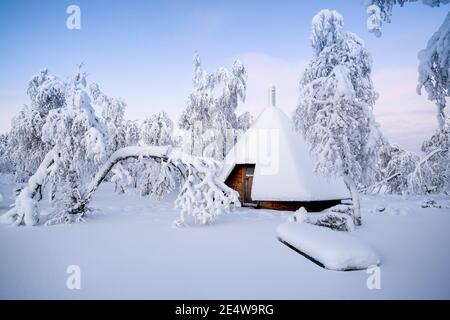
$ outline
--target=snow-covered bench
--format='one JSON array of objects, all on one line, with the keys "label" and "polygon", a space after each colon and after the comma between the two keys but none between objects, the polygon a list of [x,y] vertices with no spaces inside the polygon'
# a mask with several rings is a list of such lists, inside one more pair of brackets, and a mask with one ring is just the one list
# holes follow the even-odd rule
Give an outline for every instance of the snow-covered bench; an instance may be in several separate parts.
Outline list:
[{"label": "snow-covered bench", "polygon": [[350,234],[321,227],[305,223],[288,222],[280,225],[277,229],[277,233],[280,241],[295,249],[315,262],[327,269],[344,271],[366,269],[371,266],[380,264],[380,260],[378,254],[367,244],[360,239]]}]

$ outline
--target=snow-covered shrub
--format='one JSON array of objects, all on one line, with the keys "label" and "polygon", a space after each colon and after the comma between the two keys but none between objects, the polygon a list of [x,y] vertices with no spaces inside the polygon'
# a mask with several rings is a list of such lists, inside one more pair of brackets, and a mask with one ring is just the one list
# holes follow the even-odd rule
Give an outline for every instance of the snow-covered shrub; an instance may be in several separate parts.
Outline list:
[{"label": "snow-covered shrub", "polygon": [[427,199],[423,201],[421,205],[422,208],[441,208],[443,207],[439,204],[433,199]]},{"label": "snow-covered shrub", "polygon": [[352,217],[348,215],[336,212],[329,211],[325,213],[320,217],[316,220],[315,225],[329,228],[333,230],[340,231],[344,231],[349,232],[354,230],[354,225]]},{"label": "snow-covered shrub", "polygon": [[349,205],[344,205],[340,204],[342,205],[337,205],[328,209],[315,221],[315,225],[326,227],[334,230],[341,231],[345,231],[350,232],[354,230],[353,214],[354,214],[353,210],[353,206]]},{"label": "snow-covered shrub", "polygon": [[334,230],[350,232],[354,230],[353,213],[353,207],[350,205],[345,205],[341,204],[330,208],[321,213],[308,214],[308,213],[303,206],[287,219],[289,222],[306,223],[329,228]]},{"label": "snow-covered shrub", "polygon": [[353,199],[355,224],[361,224],[359,197],[357,188],[358,184],[366,184],[373,176],[382,139],[373,115],[372,109],[378,96],[373,87],[371,78],[372,62],[371,56],[365,47],[363,41],[354,34],[342,31],[343,17],[335,11],[322,10],[313,19],[311,38],[315,56],[307,66],[300,82],[300,93],[299,104],[294,114],[294,125],[304,136],[309,143],[311,153],[317,160],[315,169],[317,173],[329,176],[342,176],[350,191]]}]

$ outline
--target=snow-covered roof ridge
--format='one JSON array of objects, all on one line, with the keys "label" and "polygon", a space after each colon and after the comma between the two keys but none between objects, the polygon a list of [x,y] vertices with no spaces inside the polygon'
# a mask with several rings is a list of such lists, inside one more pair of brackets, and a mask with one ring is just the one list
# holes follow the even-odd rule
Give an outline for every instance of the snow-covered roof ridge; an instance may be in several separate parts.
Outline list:
[{"label": "snow-covered roof ridge", "polygon": [[349,198],[349,194],[342,179],[327,179],[314,173],[314,163],[310,155],[308,146],[300,133],[294,131],[291,119],[278,107],[269,106],[259,115],[251,127],[240,139],[224,160],[224,165],[221,175],[222,180],[226,180],[236,164],[256,164],[252,189],[252,200],[283,201],[309,201],[332,200]]}]

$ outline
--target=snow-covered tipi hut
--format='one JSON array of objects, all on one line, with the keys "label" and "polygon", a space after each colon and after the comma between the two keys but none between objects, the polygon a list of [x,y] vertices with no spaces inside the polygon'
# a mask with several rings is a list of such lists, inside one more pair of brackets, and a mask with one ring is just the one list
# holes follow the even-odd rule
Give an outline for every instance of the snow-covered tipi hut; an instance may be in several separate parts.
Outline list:
[{"label": "snow-covered tipi hut", "polygon": [[270,101],[269,106],[260,114],[251,127],[238,141],[225,158],[224,165],[221,175],[222,180],[230,187],[238,191],[241,205],[280,210],[290,210],[294,211],[303,206],[309,211],[319,211],[340,203],[344,199],[350,198],[349,193],[342,179],[335,179],[329,180],[314,173],[314,164],[303,136],[294,130],[290,118],[275,105],[275,88],[273,87],[269,96]]}]

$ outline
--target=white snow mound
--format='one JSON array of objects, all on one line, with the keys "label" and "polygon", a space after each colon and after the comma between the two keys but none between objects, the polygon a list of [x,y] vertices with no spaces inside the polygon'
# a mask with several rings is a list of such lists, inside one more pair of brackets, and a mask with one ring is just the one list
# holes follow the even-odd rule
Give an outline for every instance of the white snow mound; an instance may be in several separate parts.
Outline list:
[{"label": "white snow mound", "polygon": [[294,247],[311,258],[324,265],[325,268],[338,271],[367,269],[369,266],[379,265],[380,259],[377,253],[367,244],[360,239],[347,233],[336,231],[326,228],[304,223],[287,222],[278,226],[277,231],[279,238],[284,242]]}]

